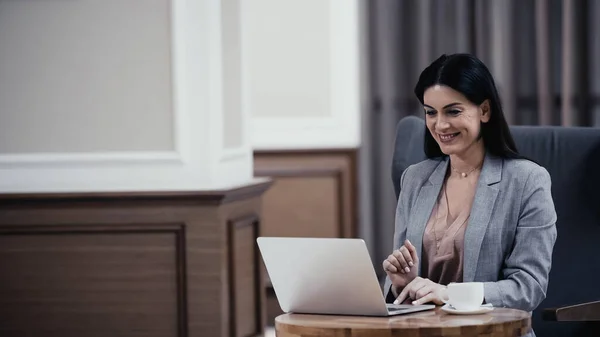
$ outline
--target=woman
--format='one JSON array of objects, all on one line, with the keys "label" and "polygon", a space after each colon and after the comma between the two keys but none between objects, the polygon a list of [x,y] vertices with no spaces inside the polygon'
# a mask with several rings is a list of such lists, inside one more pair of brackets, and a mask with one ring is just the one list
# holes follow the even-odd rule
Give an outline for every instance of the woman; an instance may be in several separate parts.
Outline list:
[{"label": "woman", "polygon": [[497,307],[506,307],[532,311],[545,299],[554,244],[556,240],[556,215],[551,194],[551,180],[547,171],[537,164],[519,155],[504,117],[499,97],[493,79],[486,66],[474,56],[464,54],[442,55],[422,72],[414,91],[425,111],[425,152],[428,159],[409,167],[403,172],[395,222],[394,251],[382,264],[387,274],[385,290],[387,302],[423,304],[430,302],[440,305],[446,300],[446,285],[451,282],[483,282],[485,302]]}]

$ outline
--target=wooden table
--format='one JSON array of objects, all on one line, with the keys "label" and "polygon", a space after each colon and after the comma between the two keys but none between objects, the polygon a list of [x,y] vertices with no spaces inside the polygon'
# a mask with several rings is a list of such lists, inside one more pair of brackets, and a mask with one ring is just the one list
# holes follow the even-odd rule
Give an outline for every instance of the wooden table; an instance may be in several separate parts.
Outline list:
[{"label": "wooden table", "polygon": [[529,313],[520,310],[503,308],[496,308],[488,313],[477,315],[451,315],[446,313],[438,307],[434,310],[390,317],[335,316],[329,315],[284,314],[277,317],[275,323],[277,337],[350,336],[364,336],[373,337],[384,336],[388,337],[397,336],[409,336],[413,337],[426,336],[430,337],[437,336],[486,336],[490,337],[511,336],[524,336],[531,330],[531,318]]}]

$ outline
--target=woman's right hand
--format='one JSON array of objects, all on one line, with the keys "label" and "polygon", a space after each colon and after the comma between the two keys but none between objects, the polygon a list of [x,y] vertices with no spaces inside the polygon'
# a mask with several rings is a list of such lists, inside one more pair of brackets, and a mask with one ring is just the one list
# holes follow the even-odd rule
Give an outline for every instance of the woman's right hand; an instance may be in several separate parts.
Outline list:
[{"label": "woman's right hand", "polygon": [[396,250],[383,261],[383,267],[396,291],[403,288],[414,279],[417,277],[417,270],[419,263],[419,259],[417,255],[416,249],[409,240],[406,240],[403,246]]}]

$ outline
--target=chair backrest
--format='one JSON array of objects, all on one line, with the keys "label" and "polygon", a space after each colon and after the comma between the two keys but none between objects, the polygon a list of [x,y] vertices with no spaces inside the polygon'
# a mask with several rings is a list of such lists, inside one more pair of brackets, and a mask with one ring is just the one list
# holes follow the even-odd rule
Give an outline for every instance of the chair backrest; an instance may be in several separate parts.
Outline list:
[{"label": "chair backrest", "polygon": [[[548,322],[542,320],[541,315],[544,308],[563,306],[596,300],[600,300],[600,224],[600,128],[566,127],[513,126],[510,129],[520,154],[537,162],[548,170],[552,179],[552,192],[557,213],[557,226],[558,236],[554,251],[548,291],[546,299],[533,314],[533,328],[537,336],[578,336],[588,328],[584,323]],[[402,119],[397,126],[395,147],[392,164],[392,178],[397,198],[400,191],[400,175],[410,165],[425,159],[423,145],[425,128],[423,120],[413,115]]]}]

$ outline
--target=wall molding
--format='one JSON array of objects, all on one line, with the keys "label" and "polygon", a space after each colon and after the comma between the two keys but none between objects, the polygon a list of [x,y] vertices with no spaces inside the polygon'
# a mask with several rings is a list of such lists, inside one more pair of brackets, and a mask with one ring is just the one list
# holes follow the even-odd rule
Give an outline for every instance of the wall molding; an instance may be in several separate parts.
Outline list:
[{"label": "wall molding", "polygon": [[[65,153],[34,153],[0,154],[0,193],[33,193],[155,191],[215,190],[246,183],[252,180],[252,152],[246,130],[248,121],[243,121],[242,147],[232,149],[226,148],[223,139],[223,77],[223,26],[222,16],[224,8],[221,2],[215,0],[209,1],[169,0],[169,6],[170,34],[171,57],[170,61],[172,86],[171,86],[174,147],[172,151],[120,151]],[[192,38],[196,43],[188,43]]]},{"label": "wall molding", "polygon": [[336,195],[337,216],[339,221],[336,227],[340,237],[352,237],[355,230],[351,228],[352,226],[345,223],[344,193],[347,188],[344,183],[344,168],[340,167],[320,168],[310,168],[310,169],[299,167],[280,167],[282,168],[260,169],[255,171],[256,176],[268,176],[274,178],[295,178],[318,177],[334,177],[337,186]]},{"label": "wall molding", "polygon": [[241,148],[237,148],[225,149],[222,151],[221,162],[225,162],[235,160],[242,158],[245,158],[251,155],[252,151],[250,147],[239,147]]},{"label": "wall molding", "polygon": [[[358,2],[354,0],[330,0],[329,5],[329,24],[330,28],[329,61],[331,74],[330,93],[331,104],[329,114],[321,117],[303,117],[299,116],[265,117],[251,116],[252,136],[252,145],[255,150],[284,149],[296,149],[355,148],[360,146],[361,102],[360,87],[360,39]],[[248,68],[247,64],[243,62],[243,67]],[[280,109],[286,109],[283,105]]]},{"label": "wall molding", "polygon": [[[337,186],[336,197],[337,214],[339,221],[337,228],[340,237],[355,237],[358,230],[358,224],[357,195],[358,191],[357,174],[357,149],[336,149],[293,150],[285,151],[276,150],[255,151],[255,165],[254,174],[258,177],[271,177],[276,183],[278,178],[295,178],[328,177],[334,178]],[[335,162],[327,160],[335,160]]]},{"label": "wall molding", "polygon": [[[252,213],[247,215],[230,219],[227,221],[228,253],[228,270],[229,292],[229,315],[233,318],[237,317],[236,312],[237,297],[235,292],[236,268],[234,259],[235,255],[235,249],[234,245],[235,231],[241,228],[251,227],[253,231],[253,237],[259,237],[260,229],[260,219],[257,213]],[[254,277],[255,281],[254,288],[256,304],[255,305],[254,316],[256,331],[251,332],[246,336],[255,336],[264,333],[266,307],[264,302],[265,294],[264,281],[260,253],[256,241],[253,242],[254,250],[254,254],[253,258],[255,268]],[[239,336],[240,334],[237,328],[238,324],[234,319],[230,319],[230,336]]]},{"label": "wall molding", "polygon": [[97,165],[133,165],[142,164],[146,165],[181,164],[182,160],[181,156],[176,152],[127,152],[122,152],[75,153],[42,153],[20,154],[10,154],[0,155],[0,168],[7,168],[30,167],[40,168],[49,167],[64,167]]},{"label": "wall molding", "polygon": [[0,236],[4,236],[8,235],[12,236],[47,235],[59,235],[63,236],[67,235],[122,234],[122,235],[139,234],[173,234],[175,237],[174,245],[176,258],[175,262],[176,276],[177,328],[178,336],[183,337],[188,336],[188,317],[187,306],[188,308],[186,251],[185,234],[185,224],[181,223],[157,223],[153,224],[141,223],[97,223],[95,224],[51,224],[29,225],[0,225]]},{"label": "wall molding", "polygon": [[183,165],[186,158],[190,154],[186,146],[193,141],[189,137],[190,133],[185,130],[188,110],[182,109],[184,96],[181,83],[185,78],[184,70],[176,60],[181,60],[185,45],[185,25],[181,20],[185,14],[184,1],[176,0],[170,0],[170,7],[171,49],[171,79],[176,88],[172,92],[172,103],[174,151],[126,151],[78,152],[52,153],[48,152],[40,153],[0,154],[0,168],[36,167],[42,169],[47,167],[76,166],[86,166],[91,164],[112,165],[137,165],[141,163],[147,165],[171,165],[176,164]]}]

